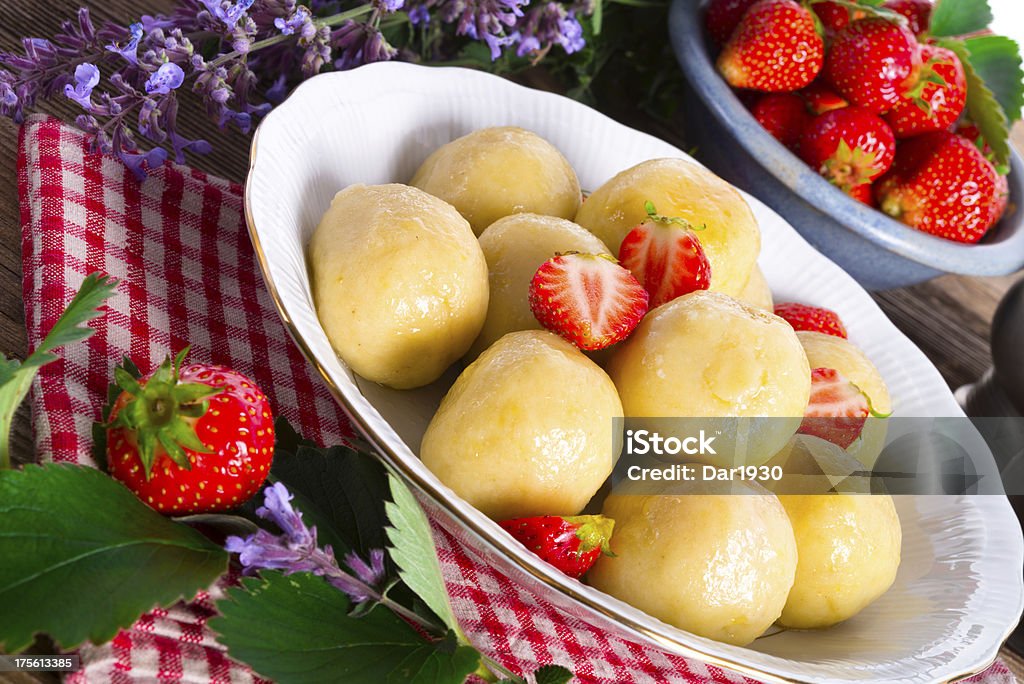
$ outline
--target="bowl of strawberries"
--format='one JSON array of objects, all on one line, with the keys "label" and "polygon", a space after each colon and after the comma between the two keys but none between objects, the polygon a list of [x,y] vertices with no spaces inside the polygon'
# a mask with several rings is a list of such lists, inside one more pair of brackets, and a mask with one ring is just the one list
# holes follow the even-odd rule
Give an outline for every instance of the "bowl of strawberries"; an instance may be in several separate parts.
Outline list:
[{"label": "bowl of strawberries", "polygon": [[983,276],[1005,275],[1024,267],[1024,228],[1020,208],[1024,190],[1024,163],[1009,143],[1009,125],[1020,116],[1024,94],[1017,44],[986,29],[992,17],[985,3],[918,0],[822,0],[800,3],[790,0],[675,0],[670,17],[671,40],[689,88],[683,103],[689,132],[698,144],[698,158],[728,180],[754,194],[785,217],[805,238],[871,290],[901,287],[949,273]]}]

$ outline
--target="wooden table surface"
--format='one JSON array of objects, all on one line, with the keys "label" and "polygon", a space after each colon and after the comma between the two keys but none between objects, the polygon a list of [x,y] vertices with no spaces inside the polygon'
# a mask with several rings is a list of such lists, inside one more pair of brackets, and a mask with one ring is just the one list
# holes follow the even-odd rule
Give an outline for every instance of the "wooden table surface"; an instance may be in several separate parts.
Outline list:
[{"label": "wooden table surface", "polygon": [[[985,279],[947,276],[912,287],[876,293],[874,298],[895,324],[923,350],[953,389],[977,379],[990,365],[988,338],[990,322],[999,299],[1018,276]],[[21,291],[20,229],[16,172],[17,128],[8,119],[1,119],[0,128],[0,214],[0,353],[21,358],[27,353]],[[211,133],[212,126],[187,95],[178,121],[185,132],[209,139],[216,148],[212,154],[190,160],[196,167],[241,183],[247,167],[248,138],[237,133]],[[45,4],[0,0],[0,50],[17,50],[22,36],[52,36],[62,19],[73,17],[79,4],[73,0],[47,0]],[[157,0],[107,0],[88,3],[95,22],[111,19],[124,23],[169,7],[170,3]],[[27,403],[19,412],[12,440],[12,453],[20,462],[33,459]],[[47,103],[41,110],[64,116],[75,112],[70,105]],[[1019,124],[1013,135],[1017,148],[1024,151],[1024,129]],[[664,128],[651,131],[666,138]],[[630,121],[634,125],[644,126],[644,122]]]}]

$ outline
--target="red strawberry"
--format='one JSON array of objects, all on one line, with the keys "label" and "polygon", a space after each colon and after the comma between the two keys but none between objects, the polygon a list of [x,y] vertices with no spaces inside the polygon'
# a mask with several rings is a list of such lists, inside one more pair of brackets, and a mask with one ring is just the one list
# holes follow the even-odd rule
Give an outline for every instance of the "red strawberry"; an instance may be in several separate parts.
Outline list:
[{"label": "red strawberry", "polygon": [[864,183],[852,188],[847,194],[853,198],[871,207],[875,207],[873,187],[872,183]]},{"label": "red strawberry", "polygon": [[839,316],[833,310],[791,302],[783,302],[774,305],[774,313],[788,322],[795,330],[817,332],[847,339],[847,331]]},{"label": "red strawberry", "polygon": [[819,18],[824,26],[828,34],[833,34],[839,31],[850,23],[852,14],[852,19],[858,19],[864,16],[864,12],[856,11],[852,11],[848,8],[834,2],[826,1],[814,3],[812,8]]},{"label": "red strawberry", "polygon": [[795,150],[798,144],[800,136],[811,120],[803,99],[794,93],[769,93],[760,96],[751,109],[753,115],[770,134],[791,150]]},{"label": "red strawberry", "polygon": [[920,66],[921,58],[915,36],[905,28],[882,18],[873,17],[851,22],[835,36],[824,66],[824,73],[828,82],[837,92],[851,103],[878,114],[884,113],[897,104],[906,87],[906,83]]},{"label": "red strawberry", "polygon": [[517,540],[541,558],[568,576],[578,579],[590,569],[601,554],[612,555],[609,546],[614,524],[612,519],[598,515],[584,515],[571,517],[553,516],[540,516],[502,521],[498,524],[507,531]]},{"label": "red strawberry", "polygon": [[820,115],[832,110],[839,109],[849,106],[848,102],[819,81],[817,81],[799,92],[806,104],[808,110],[815,115]]},{"label": "red strawberry", "polygon": [[570,253],[556,256],[542,264],[531,280],[529,292],[531,310],[542,326],[564,337],[581,349],[590,350],[602,349],[626,338],[648,311],[648,294],[632,274],[608,255]]},{"label": "red strawberry", "polygon": [[824,59],[824,42],[817,32],[811,12],[793,0],[761,0],[748,9],[718,58],[717,67],[729,84],[735,87],[771,92],[782,92],[798,90],[810,84],[821,69]]},{"label": "red strawberry", "polygon": [[711,0],[708,5],[705,16],[707,30],[716,43],[723,44],[729,39],[747,9],[758,0]]},{"label": "red strawberry", "polygon": [[987,142],[986,142],[977,126],[973,122],[965,121],[957,126],[955,133],[971,141],[983,154],[987,158],[992,159],[993,151]]},{"label": "red strawberry", "polygon": [[859,388],[834,369],[828,368],[816,368],[811,371],[812,386],[809,403],[802,422],[797,432],[818,437],[846,449],[860,436],[871,410],[868,398]]},{"label": "red strawberry", "polygon": [[897,12],[908,18],[908,29],[917,36],[928,30],[933,5],[929,0],[886,0],[881,7]]},{"label": "red strawberry", "polygon": [[642,284],[649,296],[649,307],[654,308],[671,300],[694,291],[708,289],[711,281],[711,267],[700,242],[691,225],[683,219],[664,217],[657,214],[654,205],[648,201],[645,205],[649,218],[631,230],[620,245],[619,261]]},{"label": "red strawberry", "polygon": [[172,363],[169,358],[153,373],[137,381],[120,368],[114,374],[122,391],[113,404],[107,430],[107,458],[110,475],[126,484],[140,499],[163,514],[180,514],[219,511],[234,508],[255,494],[269,473],[274,447],[273,419],[267,398],[249,379],[234,371],[213,365],[191,364],[181,368],[184,351]]},{"label": "red strawberry", "polygon": [[948,129],[959,118],[965,107],[967,90],[966,78],[962,64],[954,52],[938,46],[922,45],[920,49],[924,63],[910,88],[901,96],[899,102],[884,116],[897,138],[904,138],[928,132]]},{"label": "red strawberry", "polygon": [[895,152],[895,141],[892,131],[883,120],[864,109],[852,106],[830,111],[815,118],[804,132],[800,141],[799,152],[802,159],[820,174],[845,192],[850,193],[854,188],[872,181],[890,168]]},{"label": "red strawberry", "polygon": [[968,243],[976,243],[1002,215],[1007,203],[1007,182],[970,140],[946,131],[939,131],[914,137],[902,143],[891,171],[876,184],[876,199],[883,212],[917,229],[952,240]]}]

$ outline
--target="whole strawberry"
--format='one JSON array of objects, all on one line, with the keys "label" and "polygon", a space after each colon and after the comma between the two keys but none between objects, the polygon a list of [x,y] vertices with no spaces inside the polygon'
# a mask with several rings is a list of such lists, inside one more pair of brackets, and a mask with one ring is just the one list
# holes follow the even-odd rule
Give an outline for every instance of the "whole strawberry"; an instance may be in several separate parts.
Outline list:
[{"label": "whole strawberry", "polygon": [[966,104],[967,87],[965,73],[960,60],[954,52],[938,46],[922,45],[920,51],[924,63],[907,90],[893,108],[884,116],[897,138],[904,138],[928,132],[948,129],[960,116]]},{"label": "whole strawberry", "polygon": [[718,58],[717,67],[728,83],[735,87],[771,92],[786,92],[798,90],[810,84],[821,70],[824,59],[824,43],[816,28],[814,19],[810,11],[793,0],[761,0],[748,9]]},{"label": "whole strawberry", "polygon": [[820,115],[832,110],[839,109],[849,106],[848,102],[824,84],[819,79],[798,93],[804,101],[808,110],[814,115]]},{"label": "whole strawberry", "polygon": [[955,130],[956,134],[967,139],[973,143],[987,158],[992,159],[993,152],[989,144],[985,140],[976,124],[968,120],[966,120],[958,124]]},{"label": "whole strawberry", "polygon": [[554,256],[539,267],[530,283],[529,296],[531,311],[543,327],[560,335],[585,351],[605,348],[628,337],[648,311],[648,293],[632,274],[611,256],[573,253]]},{"label": "whole strawberry", "polygon": [[828,35],[832,35],[839,31],[850,23],[851,19],[858,19],[864,16],[864,12],[854,11],[837,3],[826,0],[814,3],[811,7],[821,21]]},{"label": "whole strawberry", "polygon": [[185,351],[172,362],[169,358],[151,374],[138,380],[119,368],[114,375],[122,391],[113,404],[107,430],[107,457],[109,473],[130,488],[141,500],[163,514],[180,514],[219,511],[234,508],[254,495],[269,474],[274,448],[273,419],[266,396],[246,377],[224,367],[202,364],[181,365]]},{"label": "whole strawberry", "polygon": [[851,104],[860,106],[876,114],[882,114],[897,104],[911,77],[920,66],[921,59],[917,42],[913,34],[905,28],[883,18],[873,17],[852,22],[836,34],[825,62],[824,73],[829,84]]},{"label": "whole strawberry", "polygon": [[783,302],[774,305],[774,313],[788,322],[794,330],[816,332],[835,336],[847,339],[847,332],[841,319],[833,310],[792,302]]},{"label": "whole strawberry", "polygon": [[848,194],[861,185],[869,183],[889,169],[893,161],[895,150],[895,139],[889,126],[879,117],[862,108],[852,106],[830,111],[815,118],[805,130],[800,140],[799,151],[801,158],[821,175]]},{"label": "whole strawberry", "polygon": [[902,142],[891,171],[876,183],[876,199],[882,211],[906,224],[928,233],[959,242],[972,243],[979,241],[993,224],[1001,217],[1007,203],[1007,182],[970,140],[946,131],[937,131],[912,138]]},{"label": "whole strawberry", "polygon": [[815,436],[837,445],[844,449],[849,448],[861,434],[871,410],[868,398],[859,388],[834,369],[828,368],[814,368],[811,373],[812,382],[809,403],[797,433]]},{"label": "whole strawberry", "polygon": [[645,206],[649,218],[629,232],[620,246],[619,259],[622,266],[628,269],[649,294],[649,308],[653,308],[693,291],[709,289],[711,281],[711,265],[692,226],[683,219],[660,216],[652,203],[648,201]]},{"label": "whole strawberry", "polygon": [[723,44],[728,40],[739,23],[743,15],[750,6],[758,0],[712,0],[708,4],[705,16],[705,24],[710,35],[716,43]]},{"label": "whole strawberry", "polygon": [[810,123],[812,118],[808,112],[805,102],[799,95],[792,93],[768,93],[759,97],[752,107],[751,112],[761,125],[774,137],[791,150],[796,150],[801,135]]},{"label": "whole strawberry", "polygon": [[908,19],[908,29],[917,36],[928,31],[933,4],[929,0],[886,0],[881,7],[897,12]]},{"label": "whole strawberry", "polygon": [[584,515],[575,517],[545,516],[507,520],[498,523],[517,540],[541,558],[568,576],[578,579],[590,569],[601,554],[612,555],[609,547],[614,525],[614,520],[598,515]]}]

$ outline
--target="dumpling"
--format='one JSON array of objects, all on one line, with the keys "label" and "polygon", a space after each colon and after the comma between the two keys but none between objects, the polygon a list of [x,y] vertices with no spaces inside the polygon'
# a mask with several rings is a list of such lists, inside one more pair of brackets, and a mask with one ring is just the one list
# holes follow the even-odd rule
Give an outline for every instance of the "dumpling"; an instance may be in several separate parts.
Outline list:
[{"label": "dumpling", "polygon": [[446,368],[465,353],[483,325],[488,303],[487,264],[469,224],[450,205],[416,188],[395,184],[371,186],[353,185],[337,193],[308,245],[314,301],[320,321],[335,351],[353,371],[366,379],[399,389],[422,386],[436,380]]},{"label": "dumpling", "polygon": [[477,130],[442,146],[427,158],[411,180],[411,184],[450,203],[469,221],[477,236],[494,221],[511,214],[528,212],[570,219],[574,217],[581,200],[580,185],[574,170],[559,150],[535,133],[516,127],[495,127]]}]

